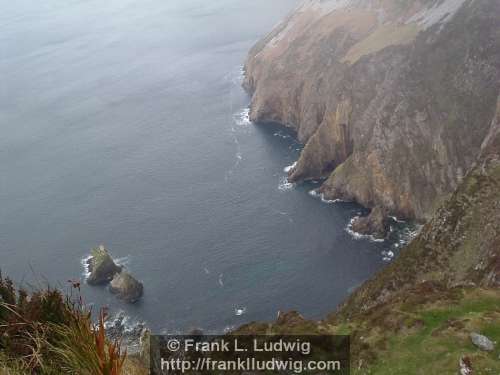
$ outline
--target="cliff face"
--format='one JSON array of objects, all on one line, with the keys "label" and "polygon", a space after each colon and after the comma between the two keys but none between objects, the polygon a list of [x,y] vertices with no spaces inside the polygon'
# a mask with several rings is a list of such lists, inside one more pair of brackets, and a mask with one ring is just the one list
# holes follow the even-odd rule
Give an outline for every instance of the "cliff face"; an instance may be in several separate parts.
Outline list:
[{"label": "cliff face", "polygon": [[294,181],[323,177],[328,178],[321,188],[326,197],[354,200],[368,207],[377,207],[384,212],[403,217],[427,220],[447,195],[455,190],[476,159],[488,135],[500,87],[500,1],[493,0],[311,0],[305,2],[272,32],[252,49],[245,67],[246,77],[244,85],[253,94],[250,116],[256,122],[276,121],[294,129],[305,146],[295,169],[291,171],[289,178]]},{"label": "cliff face", "polygon": [[373,307],[384,303],[397,293],[401,293],[425,282],[433,282],[441,284],[446,288],[452,288],[458,286],[478,286],[488,288],[500,288],[500,98],[499,96],[496,114],[491,124],[488,137],[481,149],[479,157],[456,191],[451,196],[437,211],[434,217],[424,227],[418,237],[405,248],[393,263],[357,290],[348,300],[341,309],[342,313],[347,316],[368,310]]},{"label": "cliff face", "polygon": [[[470,363],[475,373],[499,374],[500,336],[499,324],[500,320],[500,96],[497,102],[497,111],[489,127],[486,139],[479,151],[480,155],[457,189],[439,208],[414,241],[402,251],[397,259],[373,278],[364,284],[334,313],[322,321],[308,321],[296,313],[280,314],[276,323],[251,323],[239,329],[239,333],[292,333],[351,334],[351,370],[353,374],[456,374],[464,361]],[[479,331],[498,344],[489,352],[481,351],[472,344],[470,337]]]}]

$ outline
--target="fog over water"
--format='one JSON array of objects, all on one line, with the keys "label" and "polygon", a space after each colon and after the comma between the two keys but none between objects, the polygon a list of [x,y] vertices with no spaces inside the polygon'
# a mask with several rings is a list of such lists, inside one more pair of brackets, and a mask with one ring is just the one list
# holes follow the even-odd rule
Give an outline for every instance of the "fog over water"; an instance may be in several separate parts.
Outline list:
[{"label": "fog over water", "polygon": [[85,300],[98,306],[109,305],[115,312],[122,309],[134,319],[144,320],[156,331],[173,331],[199,327],[208,330],[220,330],[252,320],[273,320],[278,310],[297,309],[310,318],[319,318],[333,309],[351,290],[383,266],[382,251],[390,245],[355,239],[344,229],[360,207],[345,203],[326,204],[307,193],[318,185],[287,186],[283,169],[297,160],[300,147],[289,133],[277,127],[250,124],[244,113],[250,100],[241,88],[242,65],[250,47],[298,4],[296,0],[218,0],[214,1],[184,0],[84,0],[0,1],[0,127],[0,268],[19,283],[47,281],[57,286],[83,275],[81,261],[92,247],[102,243],[144,284],[145,294],[140,302],[130,306],[116,299],[103,287],[83,287]]}]

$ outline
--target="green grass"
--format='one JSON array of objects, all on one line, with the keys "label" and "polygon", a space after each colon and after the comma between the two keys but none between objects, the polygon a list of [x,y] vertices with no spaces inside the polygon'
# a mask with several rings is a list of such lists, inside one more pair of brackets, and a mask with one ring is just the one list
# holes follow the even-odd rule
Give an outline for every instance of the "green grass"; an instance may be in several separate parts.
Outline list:
[{"label": "green grass", "polygon": [[368,369],[358,373],[388,375],[395,374],[399,375],[408,374],[430,374],[457,375],[459,359],[465,355],[470,357],[474,366],[475,374],[487,374],[496,375],[500,374],[500,365],[498,344],[495,352],[489,353],[480,351],[470,342],[469,332],[479,332],[500,344],[500,292],[478,291],[472,292],[466,292],[463,299],[458,304],[437,303],[430,306],[421,307],[413,313],[413,320],[422,322],[422,327],[416,331],[392,333],[388,338],[387,350],[379,351],[377,355],[377,359]]}]

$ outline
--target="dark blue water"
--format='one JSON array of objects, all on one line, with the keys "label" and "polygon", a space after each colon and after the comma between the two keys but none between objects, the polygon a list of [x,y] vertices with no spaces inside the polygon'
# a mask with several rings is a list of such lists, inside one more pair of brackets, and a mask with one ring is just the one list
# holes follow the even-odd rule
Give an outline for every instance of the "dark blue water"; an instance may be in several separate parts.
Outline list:
[{"label": "dark blue water", "polygon": [[[250,46],[296,5],[297,0],[219,0],[215,1],[185,0],[90,0],[0,1],[0,42],[0,267],[19,283],[50,283],[63,286],[67,280],[82,277],[81,260],[93,246],[104,243],[145,286],[145,296],[137,305],[127,305],[115,299],[105,288],[84,287],[87,302],[124,310],[133,318],[145,321],[156,330],[180,330],[192,327],[217,330],[257,319],[273,320],[278,310],[299,309],[306,317],[317,318],[332,310],[355,287],[383,265],[381,252],[388,245],[353,239],[344,228],[360,208],[349,204],[326,204],[308,194],[315,185],[285,186],[283,168],[297,160],[300,147],[289,134],[274,126],[256,126],[244,120],[244,111],[250,99],[241,89],[241,67]],[[247,309],[243,316],[235,316],[236,308]]]}]

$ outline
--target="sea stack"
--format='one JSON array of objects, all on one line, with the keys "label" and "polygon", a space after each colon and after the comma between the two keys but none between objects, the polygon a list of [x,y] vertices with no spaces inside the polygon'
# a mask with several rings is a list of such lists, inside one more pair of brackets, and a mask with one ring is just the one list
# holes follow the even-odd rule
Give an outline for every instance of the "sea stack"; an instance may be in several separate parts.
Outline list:
[{"label": "sea stack", "polygon": [[109,288],[110,292],[117,294],[118,297],[128,302],[133,303],[137,301],[142,295],[143,291],[143,284],[137,280],[131,275],[127,271],[122,271],[116,274],[111,281]]},{"label": "sea stack", "polygon": [[89,277],[87,279],[87,283],[91,285],[101,285],[106,283],[112,280],[115,275],[121,271],[121,267],[116,264],[103,245],[100,246],[91,250],[91,257],[87,261],[88,268],[90,273]]}]

